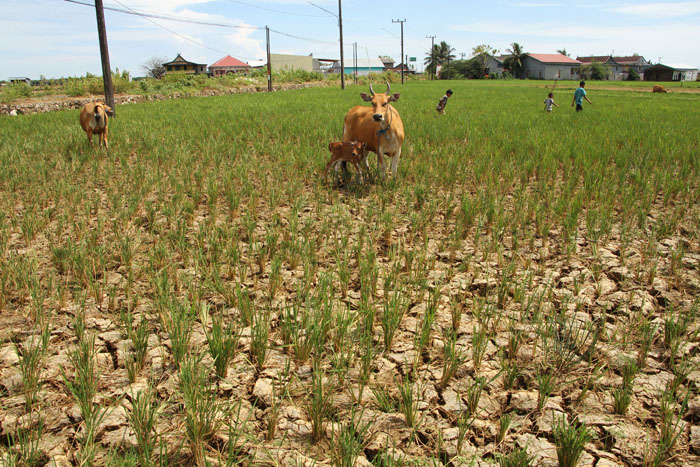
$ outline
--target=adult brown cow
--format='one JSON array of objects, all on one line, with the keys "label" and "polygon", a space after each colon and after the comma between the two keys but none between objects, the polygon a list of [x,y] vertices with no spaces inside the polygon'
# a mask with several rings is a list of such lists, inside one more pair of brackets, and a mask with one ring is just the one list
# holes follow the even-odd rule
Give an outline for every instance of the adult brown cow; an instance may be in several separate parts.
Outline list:
[{"label": "adult brown cow", "polygon": [[659,85],[654,85],[652,91],[654,93],[667,93],[668,91],[663,86]]},{"label": "adult brown cow", "polygon": [[404,137],[404,129],[399,113],[391,104],[399,99],[400,94],[390,94],[390,85],[387,81],[387,89],[386,93],[375,94],[370,83],[370,96],[365,93],[360,94],[363,100],[372,103],[372,107],[356,106],[349,110],[344,119],[343,136],[343,142],[356,141],[367,144],[364,153],[364,165],[368,169],[367,151],[371,151],[377,154],[379,168],[381,175],[384,175],[386,167],[383,155],[391,156],[391,174],[396,175]]}]

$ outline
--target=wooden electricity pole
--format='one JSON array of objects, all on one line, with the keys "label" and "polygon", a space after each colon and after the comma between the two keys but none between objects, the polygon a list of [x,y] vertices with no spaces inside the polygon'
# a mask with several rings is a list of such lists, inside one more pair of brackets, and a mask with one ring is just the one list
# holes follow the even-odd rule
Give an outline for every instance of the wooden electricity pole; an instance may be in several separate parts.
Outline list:
[{"label": "wooden electricity pole", "polygon": [[266,36],[267,44],[266,48],[267,56],[267,76],[268,88],[268,92],[272,92],[271,66],[270,47],[270,36],[269,27],[266,26]]},{"label": "wooden electricity pole", "polygon": [[341,89],[345,89],[344,67],[343,44],[343,38],[342,15],[342,9],[341,0],[338,0],[339,5],[338,10],[339,31],[340,35],[340,55],[341,71]]},{"label": "wooden electricity pole", "polygon": [[114,99],[114,87],[113,87],[107,40],[104,13],[102,0],[95,0],[96,15],[99,41],[101,57],[103,77],[106,104],[114,110],[112,116],[116,115]]},{"label": "wooden electricity pole", "polygon": [[[400,23],[401,25],[401,58],[405,57],[404,56],[404,32],[403,23],[406,22],[406,19],[402,20],[392,20],[392,23]],[[401,72],[401,76],[402,84],[404,84],[404,69],[407,65],[408,64],[404,63],[403,62]]]}]

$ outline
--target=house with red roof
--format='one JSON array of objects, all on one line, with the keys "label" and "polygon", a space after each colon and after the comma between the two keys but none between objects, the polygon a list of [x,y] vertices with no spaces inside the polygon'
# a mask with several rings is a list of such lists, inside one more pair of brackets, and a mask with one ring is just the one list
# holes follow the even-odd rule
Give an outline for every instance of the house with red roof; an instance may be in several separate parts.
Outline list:
[{"label": "house with red roof", "polygon": [[250,65],[228,55],[209,66],[209,73],[214,76],[220,76],[231,73],[245,73],[250,69]]},{"label": "house with red roof", "polygon": [[522,74],[525,78],[534,79],[553,80],[557,79],[566,80],[577,80],[579,77],[581,62],[559,53],[551,54],[540,54],[528,53],[522,60]]}]

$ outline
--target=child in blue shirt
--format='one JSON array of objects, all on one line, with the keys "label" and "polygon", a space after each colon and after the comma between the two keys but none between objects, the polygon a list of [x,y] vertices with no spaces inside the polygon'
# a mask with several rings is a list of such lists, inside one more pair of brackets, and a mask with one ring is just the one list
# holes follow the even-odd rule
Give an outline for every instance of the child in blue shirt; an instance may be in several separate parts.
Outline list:
[{"label": "child in blue shirt", "polygon": [[576,112],[583,110],[582,103],[584,98],[589,104],[593,104],[588,98],[584,89],[585,85],[585,81],[580,81],[580,87],[575,90],[574,96],[572,102],[572,106],[576,105]]}]

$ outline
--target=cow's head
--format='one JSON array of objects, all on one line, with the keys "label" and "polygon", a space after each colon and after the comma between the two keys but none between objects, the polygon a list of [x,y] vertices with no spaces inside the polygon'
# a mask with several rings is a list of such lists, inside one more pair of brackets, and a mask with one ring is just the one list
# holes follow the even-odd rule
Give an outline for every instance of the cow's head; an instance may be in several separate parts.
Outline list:
[{"label": "cow's head", "polygon": [[362,99],[367,102],[371,102],[373,107],[373,117],[374,121],[387,123],[388,119],[390,103],[398,100],[400,95],[399,92],[390,96],[390,85],[387,81],[387,89],[386,93],[376,94],[373,90],[371,83],[370,86],[370,96],[365,93],[361,93]]}]

